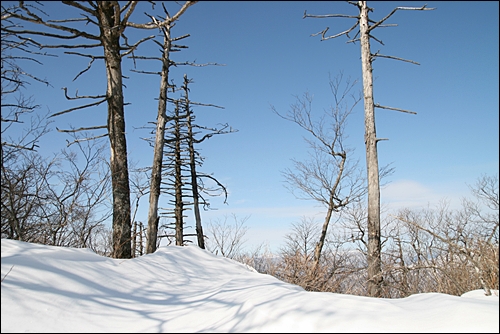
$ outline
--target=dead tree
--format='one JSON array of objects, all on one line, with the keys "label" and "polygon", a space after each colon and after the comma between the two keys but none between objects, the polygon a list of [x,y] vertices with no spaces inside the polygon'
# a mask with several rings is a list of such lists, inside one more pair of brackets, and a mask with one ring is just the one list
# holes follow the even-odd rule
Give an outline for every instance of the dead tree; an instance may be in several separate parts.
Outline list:
[{"label": "dead tree", "polygon": [[189,91],[188,85],[189,81],[186,75],[184,75],[184,83],[182,87],[184,91],[184,96],[186,112],[187,138],[188,143],[190,177],[193,202],[193,210],[195,218],[195,223],[198,246],[203,249],[205,249],[205,243],[199,207],[199,197],[196,168],[196,155],[197,153],[194,148],[193,127],[194,116],[190,108]]},{"label": "dead tree", "polygon": [[[216,179],[213,176],[197,172],[197,165],[201,166],[201,162],[199,158],[199,154],[195,148],[195,145],[200,143],[216,134],[221,134],[234,132],[233,129],[226,130],[228,127],[227,123],[218,129],[202,127],[194,123],[195,117],[190,105],[199,105],[216,107],[218,106],[192,102],[189,98],[189,90],[188,85],[191,81],[184,74],[184,82],[182,88],[184,92],[184,99],[186,113],[187,141],[189,156],[190,185],[192,193],[193,207],[198,245],[200,248],[205,249],[205,243],[200,211],[200,204],[208,205],[202,194],[212,190],[204,187],[204,183],[199,181],[203,178],[208,178],[216,183],[217,187],[225,194],[225,201],[227,198],[227,192],[225,187]],[[194,137],[199,133],[192,130],[195,128],[202,129],[211,131],[198,140]]]},{"label": "dead tree", "polygon": [[[176,245],[184,245],[186,236],[194,236],[184,232],[185,217],[184,212],[192,207],[194,212],[198,245],[201,248],[205,248],[204,236],[201,221],[200,204],[209,209],[210,204],[204,196],[208,195],[221,194],[217,191],[222,192],[227,199],[227,192],[224,186],[211,175],[200,172],[196,169],[202,165],[203,160],[195,146],[216,134],[230,133],[235,131],[225,124],[219,129],[206,127],[195,124],[195,116],[191,106],[209,106],[222,108],[214,105],[193,102],[189,98],[189,86],[190,81],[185,74],[183,84],[181,88],[182,96],[178,99],[167,98],[175,105],[173,113],[168,116],[169,121],[166,131],[165,146],[163,151],[165,155],[162,166],[162,191],[173,198],[168,202],[174,207],[166,210],[162,216],[174,219],[175,231],[174,237]],[[217,185],[214,187],[208,187],[203,179],[208,179]],[[203,131],[207,132],[200,138],[195,138]]]},{"label": "dead tree", "polygon": [[151,17],[163,34],[163,44],[157,43],[161,45],[162,53],[161,62],[162,62],[160,89],[158,104],[158,113],[156,125],[155,140],[153,158],[153,162],[151,170],[151,179],[149,200],[147,237],[146,253],[152,253],[156,250],[159,218],[158,213],[158,204],[160,195],[163,155],[165,132],[165,127],[168,120],[166,115],[167,103],[167,94],[169,87],[169,76],[170,66],[176,64],[170,60],[170,53],[180,47],[172,43],[190,35],[186,35],[172,39],[171,30],[174,25],[176,20],[184,13],[187,8],[198,1],[187,1],[181,8],[175,16],[171,17],[165,7],[163,7],[167,18],[161,22],[156,19],[152,16]]},{"label": "dead tree", "polygon": [[[162,55],[161,58],[151,57],[145,57],[132,55],[132,59],[141,59],[160,60],[162,64],[162,68],[160,72],[135,71],[140,73],[161,75],[160,88],[160,93],[158,107],[158,113],[155,134],[153,164],[151,168],[150,201],[149,199],[148,223],[147,254],[155,251],[157,246],[159,221],[158,208],[158,204],[161,191],[162,175],[166,175],[162,171],[165,142],[165,133],[168,121],[178,122],[180,118],[171,118],[166,114],[167,102],[176,100],[167,98],[169,89],[175,92],[175,86],[169,83],[169,70],[171,66],[185,65],[196,66],[219,65],[215,63],[199,64],[192,62],[176,62],[171,59],[170,54],[188,46],[173,44],[189,36],[189,34],[174,38],[172,37],[171,32],[176,20],[185,12],[187,8],[196,3],[198,1],[186,1],[180,10],[173,16],[171,16],[163,5],[163,8],[167,18],[160,19],[150,16],[152,20],[161,31],[163,38],[163,43],[156,42],[161,48]],[[197,223],[197,228],[199,235],[203,235],[199,215],[199,211],[194,203]],[[204,239],[199,237],[198,243],[204,249]],[[189,122],[190,113],[180,117],[182,118],[187,117]],[[199,195],[193,195],[197,202]],[[152,28],[149,26],[141,26],[141,28]],[[183,215],[179,215],[176,219],[181,219]],[[192,187],[194,192],[198,187]]]},{"label": "dead tree", "polygon": [[[41,48],[61,48],[65,49],[102,47],[105,56],[96,56],[90,55],[92,62],[96,59],[104,59],[106,63],[106,70],[108,81],[108,88],[106,94],[98,97],[98,101],[92,104],[66,110],[52,115],[54,116],[91,106],[100,104],[106,101],[108,105],[108,123],[105,127],[108,131],[111,149],[111,159],[110,164],[113,189],[113,226],[114,250],[113,257],[120,258],[130,258],[131,254],[130,241],[130,207],[125,127],[121,64],[121,51],[120,39],[130,15],[135,7],[134,3],[130,8],[122,21],[118,14],[122,14],[119,2],[102,2],[90,3],[90,8],[76,2],[68,1],[64,3],[82,10],[87,23],[97,25],[100,29],[100,35],[94,35],[63,24],[71,21],[71,19],[60,21],[56,24],[36,14],[31,6],[20,2],[18,8],[9,13],[11,17],[24,21],[42,25],[57,32],[49,33],[40,31],[13,29],[9,31],[17,36],[22,40],[29,40]],[[78,38],[84,38],[98,43],[81,45],[71,44],[49,45],[36,42],[30,37],[23,36],[48,36],[63,40],[70,40]]]},{"label": "dead tree", "polygon": [[[373,92],[372,62],[378,57],[394,59],[417,64],[413,61],[371,52],[369,39],[373,39],[383,45],[381,41],[373,36],[373,30],[378,27],[395,26],[382,24],[398,10],[431,10],[435,8],[426,8],[426,5],[418,8],[412,7],[397,7],[380,21],[369,20],[369,12],[374,10],[368,6],[366,1],[347,1],[358,8],[359,14],[354,16],[341,14],[312,15],[304,13],[304,18],[328,18],[333,17],[354,18],[356,21],[354,25],[348,29],[334,35],[326,36],[329,27],[311,36],[321,35],[322,41],[346,35],[350,40],[347,42],[360,42],[364,93],[365,119],[365,135],[366,157],[368,184],[368,252],[367,258],[368,268],[368,292],[370,296],[377,297],[381,295],[382,276],[381,267],[380,217],[380,195],[379,172],[377,150],[377,143],[383,138],[377,138],[375,124],[375,108],[379,108],[399,111],[414,114],[414,112],[402,109],[383,106],[374,103]],[[351,39],[349,34],[357,29],[356,35]]]},{"label": "dead tree", "polygon": [[[175,233],[174,236],[176,245],[180,246],[184,245],[184,212],[186,209],[183,197],[183,190],[185,183],[185,178],[183,175],[183,170],[187,160],[185,156],[185,136],[183,132],[184,125],[181,123],[185,122],[185,115],[181,113],[180,100],[174,100],[175,107],[173,116],[171,117],[173,124],[169,133],[170,137],[165,139],[165,144],[164,153],[167,158],[162,168],[162,173],[164,174],[162,183],[165,184],[165,191],[173,196],[173,200],[169,200],[173,205],[173,213]],[[167,212],[166,217],[170,214]]]}]

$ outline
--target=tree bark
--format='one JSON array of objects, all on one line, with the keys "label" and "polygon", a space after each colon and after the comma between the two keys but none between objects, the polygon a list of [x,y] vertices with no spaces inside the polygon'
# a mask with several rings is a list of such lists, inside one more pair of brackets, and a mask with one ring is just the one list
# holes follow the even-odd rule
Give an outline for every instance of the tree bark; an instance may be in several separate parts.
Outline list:
[{"label": "tree bark", "polygon": [[120,36],[123,29],[120,25],[120,8],[117,1],[102,1],[97,3],[97,14],[101,31],[101,40],[103,45],[108,85],[106,96],[108,104],[108,115],[107,124],[111,149],[110,166],[112,181],[113,203],[113,258],[131,258],[131,213],[129,180],[127,150],[125,131],[124,106],[122,76],[120,46]]},{"label": "tree bark", "polygon": [[365,117],[365,139],[368,186],[368,244],[367,248],[368,276],[367,288],[369,296],[378,297],[381,295],[381,285],[382,281],[381,270],[381,253],[380,230],[380,198],[379,173],[377,151],[377,144],[373,95],[372,57],[370,49],[368,9],[366,1],[359,1],[358,4],[360,8],[360,34],[363,84]]}]

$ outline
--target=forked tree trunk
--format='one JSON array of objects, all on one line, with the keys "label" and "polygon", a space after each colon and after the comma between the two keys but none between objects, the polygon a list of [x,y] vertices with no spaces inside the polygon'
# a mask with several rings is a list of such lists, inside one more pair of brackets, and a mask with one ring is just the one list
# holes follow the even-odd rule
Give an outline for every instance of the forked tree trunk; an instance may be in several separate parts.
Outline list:
[{"label": "forked tree trunk", "polygon": [[113,249],[112,258],[131,258],[131,213],[129,180],[127,150],[125,131],[124,106],[122,76],[120,46],[120,37],[122,32],[120,26],[120,9],[117,2],[99,1],[97,5],[97,14],[101,31],[101,39],[103,46],[107,77],[107,91],[108,115],[107,124],[111,149],[110,166],[112,181],[113,203]]},{"label": "forked tree trunk", "polygon": [[365,116],[365,134],[366,156],[368,184],[368,244],[367,248],[368,276],[367,288],[369,296],[378,297],[381,295],[381,285],[382,281],[381,270],[381,253],[380,230],[380,200],[379,173],[377,151],[377,145],[373,93],[372,58],[370,50],[368,8],[365,0],[359,2],[360,10],[360,33],[363,85]]}]

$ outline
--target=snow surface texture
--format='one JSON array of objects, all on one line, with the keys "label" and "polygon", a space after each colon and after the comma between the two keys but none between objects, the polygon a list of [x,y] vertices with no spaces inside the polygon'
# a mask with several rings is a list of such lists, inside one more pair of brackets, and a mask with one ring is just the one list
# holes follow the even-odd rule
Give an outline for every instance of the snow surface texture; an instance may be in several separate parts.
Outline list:
[{"label": "snow surface texture", "polygon": [[163,246],[152,254],[133,259],[121,260],[102,257],[86,249],[62,248],[1,239],[1,332],[197,332],[445,332],[499,332],[499,305],[498,290],[487,298],[482,290],[471,291],[460,297],[437,293],[420,294],[401,299],[380,299],[322,292],[308,292],[297,286],[285,283],[269,275],[260,274],[240,263],[216,256],[195,246]]}]

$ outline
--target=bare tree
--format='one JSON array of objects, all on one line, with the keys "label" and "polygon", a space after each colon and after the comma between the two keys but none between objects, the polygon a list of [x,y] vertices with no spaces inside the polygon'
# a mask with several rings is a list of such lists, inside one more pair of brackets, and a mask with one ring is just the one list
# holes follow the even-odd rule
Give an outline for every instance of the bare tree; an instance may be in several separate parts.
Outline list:
[{"label": "bare tree", "polygon": [[[166,215],[175,219],[175,235],[176,245],[184,245],[184,236],[193,236],[184,232],[184,211],[193,207],[195,218],[196,234],[199,247],[204,248],[204,236],[201,223],[200,204],[206,209],[210,208],[210,204],[205,196],[213,196],[224,195],[226,203],[227,195],[227,189],[212,175],[198,171],[198,167],[202,166],[203,160],[196,148],[196,145],[215,135],[236,132],[225,123],[219,128],[211,128],[195,124],[195,116],[191,107],[195,105],[204,106],[220,107],[213,105],[194,102],[189,99],[189,85],[192,81],[185,75],[183,84],[180,89],[182,93],[182,97],[171,101],[175,104],[174,112],[169,118],[171,122],[166,132],[168,136],[165,140],[164,154],[166,155],[163,166],[163,191],[172,196],[173,211],[168,209]],[[206,179],[216,185],[210,187]]]},{"label": "bare tree", "polygon": [[[6,163],[21,150],[36,150],[40,138],[49,131],[47,116],[33,115],[40,106],[35,104],[34,99],[25,95],[25,91],[31,82],[37,82],[49,85],[47,81],[23,70],[22,65],[27,62],[41,64],[34,58],[37,54],[28,41],[17,41],[15,34],[6,31],[16,25],[9,18],[9,8],[2,6],[1,19],[1,139],[1,161]],[[29,118],[29,125],[25,124]],[[18,137],[13,137],[14,133]]]},{"label": "bare tree", "polygon": [[325,242],[320,261],[317,265],[313,275],[311,269],[315,265],[314,254],[317,242],[321,232],[318,223],[308,217],[302,217],[301,221],[292,224],[292,231],[285,235],[285,242],[278,252],[272,256],[261,256],[253,261],[244,260],[247,262],[257,264],[256,268],[261,272],[272,275],[283,281],[301,286],[308,291],[315,291],[358,294],[364,294],[360,286],[362,282],[364,263],[360,261],[359,252],[354,252],[349,245],[350,241],[338,228],[329,230]]},{"label": "bare tree", "polygon": [[158,213],[158,203],[160,195],[161,179],[162,174],[161,169],[163,162],[163,153],[165,138],[165,129],[168,119],[166,114],[167,106],[167,94],[169,87],[169,76],[170,66],[175,64],[170,57],[170,53],[176,50],[177,45],[172,43],[188,36],[186,35],[176,38],[171,37],[171,30],[176,21],[185,11],[190,6],[198,1],[186,1],[177,14],[171,17],[164,6],[164,10],[166,17],[161,26],[159,21],[152,17],[153,21],[156,22],[163,35],[162,54],[161,61],[162,63],[159,100],[158,101],[158,114],[156,124],[155,141],[154,145],[153,162],[151,172],[151,178],[148,217],[148,235],[146,253],[152,253],[156,250],[159,218]]},{"label": "bare tree", "polygon": [[[202,173],[197,170],[197,166],[202,166],[202,163],[199,152],[195,149],[195,144],[197,145],[217,134],[224,134],[236,132],[236,130],[232,129],[227,123],[218,128],[211,128],[199,125],[195,123],[195,116],[193,111],[191,105],[219,107],[214,105],[194,102],[189,99],[189,90],[188,85],[191,81],[184,74],[184,82],[182,87],[186,113],[186,125],[187,129],[186,138],[189,155],[190,186],[192,191],[193,207],[198,245],[200,248],[205,249],[205,237],[203,231],[200,210],[200,205],[207,207],[210,205],[207,199],[205,199],[204,194],[213,195],[214,192],[224,195],[224,203],[226,203],[227,197],[227,190],[223,184],[210,174]],[[203,179],[208,179],[214,183],[216,187],[209,187]],[[201,138],[196,137],[203,129],[205,132]]]},{"label": "bare tree", "polygon": [[327,210],[321,232],[314,253],[314,264],[312,268],[313,273],[318,267],[328,228],[334,212],[339,212],[351,203],[359,201],[366,192],[363,179],[357,167],[357,162],[348,162],[348,149],[344,143],[345,136],[344,132],[348,117],[361,98],[351,92],[357,82],[348,80],[342,85],[343,77],[341,73],[335,80],[329,80],[335,103],[328,112],[325,112],[316,120],[312,110],[312,97],[306,93],[303,98],[297,98],[297,103],[291,106],[291,110],[285,115],[279,114],[273,106],[273,111],[281,117],[295,123],[308,132],[312,139],[305,139],[311,148],[310,160],[305,162],[294,160],[294,170],[285,170],[284,175],[291,192],[299,191],[302,195],[298,198],[312,199],[326,206]]},{"label": "bare tree", "polygon": [[[17,162],[10,161],[6,164],[2,164],[2,237],[51,245],[75,247],[92,247],[96,246],[93,238],[103,227],[110,214],[106,203],[108,199],[110,182],[109,169],[102,159],[103,147],[96,147],[95,143],[84,146],[78,142],[79,152],[63,150],[62,154],[51,159],[45,159],[35,152],[23,151],[18,156]],[[80,156],[83,160],[79,161]]]},{"label": "bare tree", "polygon": [[[499,280],[498,249],[499,245],[498,186],[498,177],[482,176],[471,189],[473,194],[480,200],[485,201],[482,207],[479,203],[467,199],[463,200],[461,209],[454,212],[442,206],[436,210],[427,210],[420,212],[414,212],[408,209],[400,211],[396,216],[397,220],[405,224],[407,229],[416,231],[415,237],[411,243],[419,260],[424,256],[426,267],[435,271],[440,277],[435,281],[442,282],[440,286],[435,287],[441,291],[459,295],[469,290],[477,288],[476,283],[484,290],[486,295],[491,295],[491,289],[498,288]],[[426,253],[421,250],[423,234],[430,240],[427,244]],[[410,266],[406,263],[405,268],[415,269],[415,265]],[[416,263],[419,268],[424,267],[420,263]]]},{"label": "bare tree", "polygon": [[235,223],[231,224],[228,221],[229,217],[227,215],[222,219],[218,219],[208,223],[208,231],[212,241],[208,241],[206,245],[208,250],[214,254],[218,254],[231,259],[237,259],[241,256],[242,247],[245,241],[244,238],[248,228],[244,223],[251,217],[247,216],[239,220],[235,214],[230,215]]},{"label": "bare tree", "polygon": [[[107,127],[111,150],[111,159],[110,164],[112,175],[114,209],[113,214],[114,246],[114,257],[121,258],[130,258],[130,206],[125,126],[121,63],[121,50],[120,39],[135,4],[132,5],[122,21],[120,17],[121,9],[118,2],[102,2],[90,3],[88,7],[74,1],[68,1],[63,3],[81,10],[88,23],[99,27],[100,35],[94,35],[82,30],[76,29],[64,24],[75,20],[69,19],[54,23],[36,14],[33,6],[20,2],[19,7],[9,11],[9,16],[23,21],[42,25],[57,32],[51,33],[33,30],[9,29],[9,32],[18,36],[21,40],[30,41],[42,48],[62,48],[66,49],[103,47],[104,56],[85,55],[92,59],[90,65],[96,59],[105,59],[108,82],[107,94],[93,98],[100,99],[95,103],[67,110],[51,115],[54,116],[91,106],[107,101],[108,105],[108,122]],[[41,35],[63,40],[70,40],[78,38],[84,38],[98,43],[78,45],[47,45],[35,41],[30,37],[23,36],[39,36]]]},{"label": "bare tree", "polygon": [[[382,282],[381,267],[380,218],[380,196],[379,171],[377,151],[377,143],[382,139],[376,137],[375,118],[375,107],[410,113],[415,113],[402,109],[383,106],[374,103],[373,90],[372,62],[376,57],[389,58],[417,64],[418,63],[400,58],[371,52],[370,45],[370,38],[384,45],[373,34],[373,30],[378,27],[389,26],[382,24],[398,10],[434,10],[425,6],[419,8],[409,7],[397,7],[380,21],[374,21],[369,18],[369,12],[374,10],[367,5],[367,1],[348,2],[359,9],[359,15],[330,14],[324,15],[311,15],[304,12],[304,18],[320,18],[337,17],[352,18],[356,20],[355,24],[347,30],[334,35],[326,36],[329,27],[311,36],[321,35],[321,41],[339,37],[345,35],[349,38],[349,42],[360,42],[363,79],[363,90],[365,110],[365,137],[368,190],[368,284],[370,295],[376,297],[381,296],[381,286]],[[349,33],[358,28],[354,38],[350,38]]]}]

